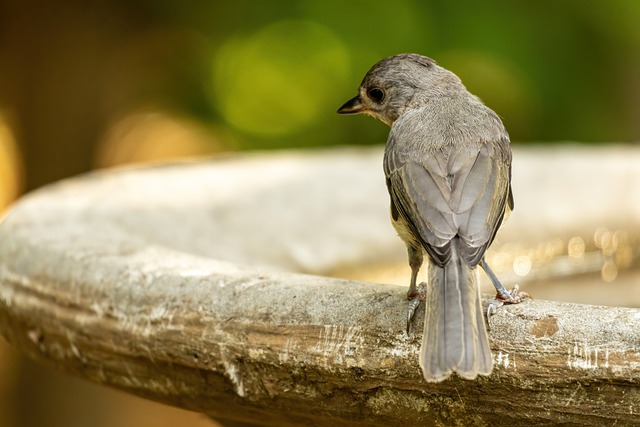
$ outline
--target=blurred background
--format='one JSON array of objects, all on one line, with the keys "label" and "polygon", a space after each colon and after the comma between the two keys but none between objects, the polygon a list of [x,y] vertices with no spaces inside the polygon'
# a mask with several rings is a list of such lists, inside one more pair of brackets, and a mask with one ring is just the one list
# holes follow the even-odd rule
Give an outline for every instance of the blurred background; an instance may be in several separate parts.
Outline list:
[{"label": "blurred background", "polygon": [[[488,2],[429,0],[355,0],[347,2],[330,0],[202,2],[190,0],[74,1],[0,0],[0,211],[20,195],[48,183],[92,169],[241,150],[384,143],[388,129],[368,118],[343,119],[334,111],[355,93],[363,75],[377,60],[396,53],[415,52],[428,55],[460,76],[469,89],[500,114],[515,144],[575,141],[587,143],[636,142],[640,137],[640,3],[634,0],[513,2],[505,0]],[[202,416],[161,406],[67,377],[22,359],[0,338],[0,426],[116,426],[213,425]]]}]

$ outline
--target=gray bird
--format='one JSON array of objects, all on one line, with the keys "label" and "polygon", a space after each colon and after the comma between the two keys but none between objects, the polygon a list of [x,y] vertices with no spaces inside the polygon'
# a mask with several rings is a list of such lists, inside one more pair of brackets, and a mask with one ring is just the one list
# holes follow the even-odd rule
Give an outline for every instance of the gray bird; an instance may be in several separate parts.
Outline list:
[{"label": "gray bird", "polygon": [[[512,155],[508,135],[499,117],[478,98],[470,93],[455,74],[439,66],[430,58],[415,54],[401,54],[384,59],[373,66],[364,77],[357,96],[345,103],[337,112],[343,114],[366,113],[391,126],[384,155],[384,169],[388,191],[390,195],[392,224],[407,247],[411,274],[407,331],[416,308],[421,300],[425,300],[426,311],[420,362],[426,381],[442,381],[453,372],[468,380],[491,373],[493,364],[479,291],[477,265],[482,265],[497,289],[496,301],[489,307],[488,314],[504,303],[517,303],[528,296],[515,288],[510,293],[502,286],[485,261],[484,256],[505,216],[513,209],[513,198],[510,185]],[[428,256],[428,285],[416,283],[425,251]]]}]

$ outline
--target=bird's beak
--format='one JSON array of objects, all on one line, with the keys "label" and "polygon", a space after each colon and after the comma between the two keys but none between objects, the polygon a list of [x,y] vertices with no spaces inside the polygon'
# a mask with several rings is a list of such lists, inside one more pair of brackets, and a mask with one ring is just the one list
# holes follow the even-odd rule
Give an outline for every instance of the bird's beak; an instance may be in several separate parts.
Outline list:
[{"label": "bird's beak", "polygon": [[338,114],[357,114],[365,112],[365,108],[361,101],[360,96],[357,96],[344,103],[337,111]]}]

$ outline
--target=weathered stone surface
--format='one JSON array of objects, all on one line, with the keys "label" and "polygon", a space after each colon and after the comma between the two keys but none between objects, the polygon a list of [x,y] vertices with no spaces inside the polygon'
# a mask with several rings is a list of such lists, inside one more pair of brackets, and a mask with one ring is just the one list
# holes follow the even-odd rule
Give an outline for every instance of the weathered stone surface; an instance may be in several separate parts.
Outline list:
[{"label": "weathered stone surface", "polygon": [[[93,174],[49,186],[22,199],[0,224],[0,330],[11,343],[32,357],[92,380],[185,408],[205,412],[232,425],[401,425],[426,424],[494,425],[575,423],[588,425],[633,424],[640,409],[640,310],[537,301],[505,308],[492,318],[491,336],[496,365],[493,376],[469,382],[455,378],[439,384],[423,383],[417,363],[421,326],[418,318],[414,337],[404,335],[405,288],[301,274],[327,272],[345,266],[404,258],[404,249],[387,221],[387,202],[378,149],[352,149],[237,156],[204,162]],[[575,149],[547,152],[518,150],[513,174],[517,209],[500,235],[501,242],[533,241],[607,222],[613,227],[634,227],[640,217],[640,199],[627,196],[640,191],[639,150],[608,150],[598,149],[576,153]]]}]

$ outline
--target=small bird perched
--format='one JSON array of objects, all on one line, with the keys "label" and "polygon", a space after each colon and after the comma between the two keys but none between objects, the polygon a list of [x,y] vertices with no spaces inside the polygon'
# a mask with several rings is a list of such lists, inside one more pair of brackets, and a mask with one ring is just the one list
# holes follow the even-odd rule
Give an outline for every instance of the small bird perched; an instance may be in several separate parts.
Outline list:
[{"label": "small bird perched", "polygon": [[[364,77],[357,96],[347,102],[337,112],[341,114],[366,113],[391,126],[384,155],[384,170],[390,198],[392,224],[407,247],[411,276],[408,298],[407,332],[414,313],[421,300],[425,300],[426,310],[420,362],[425,380],[434,382],[444,380],[453,372],[469,380],[492,372],[493,363],[481,302],[476,265],[481,265],[491,279],[497,291],[496,301],[489,306],[488,315],[503,303],[517,303],[528,296],[515,288],[510,293],[502,286],[485,261],[484,256],[505,216],[513,209],[513,198],[510,185],[512,156],[509,137],[499,117],[478,98],[470,93],[455,74],[439,66],[430,58],[415,54],[401,54],[384,59],[373,66]],[[428,285],[415,283],[426,251],[428,258]]]}]

